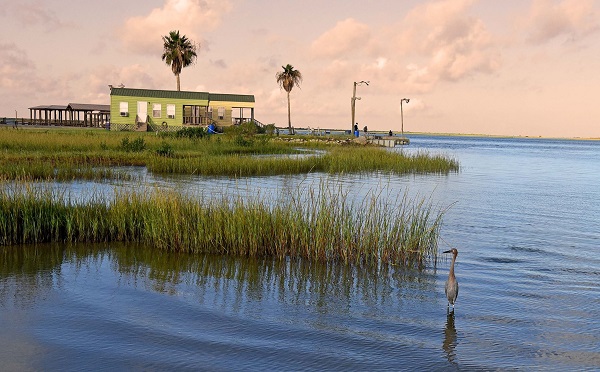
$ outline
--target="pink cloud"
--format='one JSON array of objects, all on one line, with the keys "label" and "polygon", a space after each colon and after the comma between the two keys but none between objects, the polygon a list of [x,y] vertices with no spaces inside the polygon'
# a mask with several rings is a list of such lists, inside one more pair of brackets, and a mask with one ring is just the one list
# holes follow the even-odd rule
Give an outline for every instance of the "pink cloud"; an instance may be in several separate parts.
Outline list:
[{"label": "pink cloud", "polygon": [[443,0],[434,1],[419,5],[412,9],[402,21],[385,30],[382,37],[388,41],[386,56],[391,63],[384,65],[385,75],[395,77],[397,86],[399,82],[403,90],[418,93],[430,91],[439,81],[457,81],[475,74],[492,74],[501,67],[500,53],[495,39],[487,29],[484,21],[470,14],[471,7],[477,1],[469,0]]},{"label": "pink cloud", "polygon": [[0,112],[12,113],[17,109],[19,117],[28,116],[27,108],[42,104],[63,104],[72,91],[70,86],[71,80],[63,78],[40,76],[36,65],[29,57],[25,50],[11,43],[0,43],[0,88]]},{"label": "pink cloud", "polygon": [[371,33],[369,27],[365,24],[359,22],[349,17],[348,19],[338,22],[334,27],[323,34],[311,44],[311,50],[314,55],[320,57],[336,58],[345,55],[350,52],[355,52],[362,49],[371,39]]},{"label": "pink cloud", "polygon": [[47,31],[54,31],[65,28],[70,28],[74,26],[74,22],[67,22],[63,20],[49,7],[47,2],[39,1],[21,1],[18,2],[3,4],[0,14],[4,15],[7,14],[19,20],[19,25],[31,27],[36,26],[41,26]]},{"label": "pink cloud", "polygon": [[127,19],[119,34],[126,49],[135,53],[146,54],[159,54],[162,50],[162,36],[173,30],[178,30],[197,43],[201,38],[201,32],[215,29],[221,22],[223,15],[231,10],[231,3],[226,0],[165,0],[163,7],[153,9],[147,16],[138,16]]},{"label": "pink cloud", "polygon": [[599,29],[598,12],[594,9],[594,0],[565,0],[557,3],[551,0],[534,0],[531,7],[529,16],[526,21],[529,29],[528,31],[527,40],[532,43],[544,43],[561,36],[565,36],[574,39],[584,36]]}]

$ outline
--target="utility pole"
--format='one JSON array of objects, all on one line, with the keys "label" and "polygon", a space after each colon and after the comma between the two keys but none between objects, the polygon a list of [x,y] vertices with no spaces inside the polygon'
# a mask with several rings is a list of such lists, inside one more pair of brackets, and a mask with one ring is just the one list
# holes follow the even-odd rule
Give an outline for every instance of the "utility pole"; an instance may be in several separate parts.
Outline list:
[{"label": "utility pole", "polygon": [[361,85],[364,84],[368,86],[369,85],[369,81],[361,81],[359,82],[354,82],[353,85],[353,94],[351,100],[351,116],[352,120],[351,127],[351,133],[355,132],[354,131],[355,119],[355,110],[356,100],[360,100],[362,98],[360,97],[356,97],[356,89],[357,85]]},{"label": "utility pole", "polygon": [[409,103],[409,100],[411,99],[406,98],[402,98],[401,101],[401,138],[404,138],[403,129],[403,108],[402,103],[404,102]]}]

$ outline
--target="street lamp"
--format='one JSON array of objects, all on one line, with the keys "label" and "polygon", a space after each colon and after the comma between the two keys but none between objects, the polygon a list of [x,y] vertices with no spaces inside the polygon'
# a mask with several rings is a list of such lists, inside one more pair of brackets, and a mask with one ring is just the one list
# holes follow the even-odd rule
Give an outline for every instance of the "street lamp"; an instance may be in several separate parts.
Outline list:
[{"label": "street lamp", "polygon": [[368,86],[369,85],[369,81],[361,81],[359,82],[354,82],[353,85],[353,95],[351,99],[351,113],[352,119],[351,128],[351,132],[352,134],[354,130],[355,118],[355,101],[361,99],[360,97],[356,97],[356,86],[364,84]]},{"label": "street lamp", "polygon": [[401,102],[401,137],[404,138],[403,129],[403,105],[402,107],[403,102],[409,103],[409,100],[411,99],[406,98],[402,98],[400,104]]}]

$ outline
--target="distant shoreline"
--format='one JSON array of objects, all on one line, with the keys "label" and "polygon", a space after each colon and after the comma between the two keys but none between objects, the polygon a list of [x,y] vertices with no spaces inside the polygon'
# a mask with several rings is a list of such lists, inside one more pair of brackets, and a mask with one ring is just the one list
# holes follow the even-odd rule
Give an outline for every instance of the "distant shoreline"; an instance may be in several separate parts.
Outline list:
[{"label": "distant shoreline", "polygon": [[600,140],[600,137],[553,137],[539,136],[509,135],[487,134],[476,134],[454,133],[447,133],[425,132],[405,132],[405,135],[415,135],[436,136],[459,137],[476,137],[497,138],[516,139],[514,138],[527,139],[533,139],[556,140],[583,140],[596,141]]}]

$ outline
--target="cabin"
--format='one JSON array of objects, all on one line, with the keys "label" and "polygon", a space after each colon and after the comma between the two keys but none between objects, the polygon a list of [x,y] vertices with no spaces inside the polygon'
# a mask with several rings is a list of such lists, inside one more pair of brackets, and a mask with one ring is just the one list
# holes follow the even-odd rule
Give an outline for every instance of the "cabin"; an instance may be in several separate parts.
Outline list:
[{"label": "cabin", "polygon": [[204,92],[157,90],[116,87],[110,86],[110,130],[161,131],[175,131],[187,127],[207,126],[211,124],[221,127],[235,125],[254,120],[254,108],[255,100],[253,95],[227,94],[219,94]]}]

